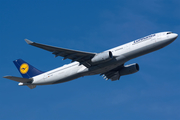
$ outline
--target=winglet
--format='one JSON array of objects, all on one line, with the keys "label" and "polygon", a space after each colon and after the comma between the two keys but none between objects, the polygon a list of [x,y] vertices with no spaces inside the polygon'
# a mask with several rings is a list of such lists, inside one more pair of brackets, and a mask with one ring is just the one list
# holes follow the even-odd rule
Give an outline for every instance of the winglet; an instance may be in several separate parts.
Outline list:
[{"label": "winglet", "polygon": [[26,43],[28,44],[32,44],[33,42],[27,39],[25,39]]}]

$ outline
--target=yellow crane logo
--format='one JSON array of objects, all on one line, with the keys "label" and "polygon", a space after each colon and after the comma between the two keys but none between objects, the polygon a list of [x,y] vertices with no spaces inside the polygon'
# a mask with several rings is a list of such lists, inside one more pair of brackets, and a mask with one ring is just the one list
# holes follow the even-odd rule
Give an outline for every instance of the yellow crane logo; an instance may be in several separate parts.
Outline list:
[{"label": "yellow crane logo", "polygon": [[20,71],[22,74],[26,74],[27,73],[29,69],[29,65],[27,63],[23,63],[20,67]]}]

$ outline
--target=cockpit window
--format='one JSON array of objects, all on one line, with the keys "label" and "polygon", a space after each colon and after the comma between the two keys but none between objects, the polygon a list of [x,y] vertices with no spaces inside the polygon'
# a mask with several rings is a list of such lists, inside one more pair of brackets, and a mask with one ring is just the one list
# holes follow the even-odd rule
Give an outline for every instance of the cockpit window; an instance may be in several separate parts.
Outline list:
[{"label": "cockpit window", "polygon": [[169,32],[166,34],[171,34],[173,32]]}]

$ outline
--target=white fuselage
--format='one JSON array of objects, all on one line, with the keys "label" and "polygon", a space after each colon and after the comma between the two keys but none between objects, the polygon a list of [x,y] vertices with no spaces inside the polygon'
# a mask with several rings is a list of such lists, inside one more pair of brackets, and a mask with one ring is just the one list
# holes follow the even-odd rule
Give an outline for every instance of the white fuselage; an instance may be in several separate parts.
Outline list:
[{"label": "white fuselage", "polygon": [[106,51],[111,51],[113,55],[113,59],[107,62],[96,64],[98,65],[94,65],[88,68],[78,62],[74,62],[55,69],[44,73],[37,76],[33,77],[33,82],[30,84],[37,85],[43,85],[60,83],[69,81],[83,76],[92,75],[103,73],[113,69],[123,64],[131,59],[135,58],[142,55],[149,53],[164,47],[172,42],[177,38],[177,34],[168,32],[160,32],[162,33],[158,33],[147,36],[128,43],[108,50]]}]

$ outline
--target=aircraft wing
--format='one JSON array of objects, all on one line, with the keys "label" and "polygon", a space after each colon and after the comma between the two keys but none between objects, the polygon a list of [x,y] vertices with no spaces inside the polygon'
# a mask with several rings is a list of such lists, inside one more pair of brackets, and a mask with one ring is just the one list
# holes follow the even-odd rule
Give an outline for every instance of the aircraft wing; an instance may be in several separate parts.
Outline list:
[{"label": "aircraft wing", "polygon": [[38,47],[45,50],[52,52],[53,55],[54,53],[55,57],[59,56],[64,57],[63,60],[67,59],[71,59],[73,61],[71,62],[76,61],[77,61],[86,66],[87,67],[91,66],[91,61],[90,63],[91,58],[93,58],[94,57],[96,53],[92,53],[88,52],[79,51],[68,49],[57,47],[47,45],[34,42],[31,41],[27,39],[24,40],[29,44],[33,46]]}]

